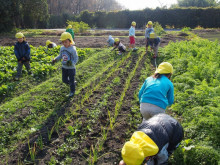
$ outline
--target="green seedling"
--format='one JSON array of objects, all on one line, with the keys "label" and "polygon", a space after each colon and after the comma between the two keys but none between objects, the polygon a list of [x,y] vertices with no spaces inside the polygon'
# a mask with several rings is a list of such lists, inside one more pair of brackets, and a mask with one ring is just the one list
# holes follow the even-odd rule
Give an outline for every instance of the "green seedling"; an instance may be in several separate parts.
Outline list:
[{"label": "green seedling", "polygon": [[31,161],[35,161],[36,152],[36,148],[37,144],[35,142],[32,148],[29,143],[29,138],[28,140],[28,144],[29,152],[31,159]]},{"label": "green seedling", "polygon": [[39,146],[40,150],[43,150],[43,142],[41,134],[38,138],[37,142],[37,146]]}]

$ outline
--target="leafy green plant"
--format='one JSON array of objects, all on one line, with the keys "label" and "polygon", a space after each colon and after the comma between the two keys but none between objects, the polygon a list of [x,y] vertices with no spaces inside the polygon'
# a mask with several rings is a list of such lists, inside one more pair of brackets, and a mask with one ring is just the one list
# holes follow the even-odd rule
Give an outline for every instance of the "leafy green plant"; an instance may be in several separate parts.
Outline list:
[{"label": "leafy green plant", "polygon": [[87,31],[89,29],[91,29],[87,23],[80,21],[82,22],[77,22],[69,21],[68,19],[67,23],[68,25],[72,25],[73,28],[75,33],[83,33]]},{"label": "leafy green plant", "polygon": [[33,144],[33,147],[30,146],[29,140],[28,138],[28,143],[29,153],[32,161],[35,161],[36,153],[36,143]]},{"label": "leafy green plant", "polygon": [[37,146],[39,146],[40,150],[43,150],[43,142],[41,134],[38,138],[37,142]]},{"label": "leafy green plant", "polygon": [[166,33],[163,28],[158,22],[154,22],[153,25],[154,30],[156,34],[160,36],[161,35]]}]

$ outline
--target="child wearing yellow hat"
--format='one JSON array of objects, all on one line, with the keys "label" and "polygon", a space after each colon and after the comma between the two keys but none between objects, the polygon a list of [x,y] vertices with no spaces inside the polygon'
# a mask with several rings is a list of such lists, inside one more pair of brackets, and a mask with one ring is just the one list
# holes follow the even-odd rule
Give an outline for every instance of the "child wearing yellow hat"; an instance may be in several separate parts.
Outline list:
[{"label": "child wearing yellow hat", "polygon": [[154,54],[153,58],[157,58],[158,56],[158,51],[160,43],[160,39],[158,36],[157,38],[154,32],[152,32],[149,34],[149,38],[147,38],[146,49],[146,53],[148,50],[149,45],[154,52]]},{"label": "child wearing yellow hat", "polygon": [[115,38],[114,43],[114,45],[112,50],[116,49],[117,47],[119,51],[118,55],[122,55],[122,53],[126,51],[126,47],[122,44],[119,38]]},{"label": "child wearing yellow hat", "polygon": [[78,56],[77,53],[71,34],[67,32],[63,32],[60,39],[61,40],[63,45],[60,50],[60,54],[54,59],[53,59],[52,63],[54,63],[57,61],[62,59],[62,79],[64,83],[69,85],[70,87],[70,94],[67,96],[72,97],[73,97],[75,93],[75,78],[76,70],[75,66],[78,60]]},{"label": "child wearing yellow hat", "polygon": [[20,32],[15,35],[15,36],[17,39],[17,41],[14,47],[14,52],[16,56],[18,63],[17,70],[17,74],[15,78],[15,80],[19,80],[20,77],[22,73],[22,68],[24,64],[27,70],[29,75],[31,75],[32,74],[30,64],[30,47],[28,43],[27,44],[26,39],[24,35],[22,35],[24,34]]},{"label": "child wearing yellow hat", "polygon": [[52,42],[49,40],[47,40],[46,43],[47,48],[53,48],[57,46],[54,42]]},{"label": "child wearing yellow hat", "polygon": [[66,29],[66,32],[70,33],[72,37],[73,40],[73,42],[75,38],[75,34],[73,30],[72,25],[68,25]]},{"label": "child wearing yellow hat", "polygon": [[150,119],[141,123],[137,131],[133,133],[132,137],[131,137],[130,141],[126,142],[123,147],[121,152],[123,160],[118,165],[141,165],[144,160],[147,159],[147,165],[156,165],[167,164],[169,157],[178,146],[184,136],[183,129],[179,122],[172,117],[166,114],[158,114]]},{"label": "child wearing yellow hat", "polygon": [[170,78],[173,72],[173,68],[171,64],[167,62],[162,62],[158,67],[153,76],[147,78],[141,88],[139,92],[140,111],[143,117],[143,120],[147,120],[153,116],[159,113],[165,113],[165,111],[168,105],[172,105],[174,101],[174,88],[173,84],[170,80]]},{"label": "child wearing yellow hat", "polygon": [[134,20],[131,24],[131,26],[129,30],[129,37],[130,43],[129,48],[133,50],[134,51],[138,50],[137,49],[136,47],[135,49],[135,31],[136,23]]}]

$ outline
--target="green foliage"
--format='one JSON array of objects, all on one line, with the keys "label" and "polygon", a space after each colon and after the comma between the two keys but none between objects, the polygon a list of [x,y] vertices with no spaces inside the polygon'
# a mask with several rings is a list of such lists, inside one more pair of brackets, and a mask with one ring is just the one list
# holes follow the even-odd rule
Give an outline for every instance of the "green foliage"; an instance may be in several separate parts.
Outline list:
[{"label": "green foliage", "polygon": [[[34,79],[42,79],[56,70],[57,70],[57,67],[51,64],[52,59],[58,55],[60,50],[60,46],[58,46],[52,49],[45,49],[47,48],[41,46],[37,48],[30,46],[31,50],[31,66],[33,74]],[[13,90],[13,84],[11,83],[13,79],[16,74],[17,70],[16,71],[17,65],[17,61],[16,57],[14,53],[14,48],[13,46],[11,47],[0,47],[0,96],[5,95],[8,91]],[[79,59],[78,63],[80,63],[87,58],[88,55],[90,54],[91,50],[90,48],[87,48],[83,49],[77,49]],[[25,76],[26,70],[27,69],[23,69],[23,73]]]},{"label": "green foliage", "polygon": [[183,7],[213,7],[218,5],[218,0],[178,0],[178,6]]},{"label": "green foliage", "polygon": [[68,19],[67,23],[68,25],[72,25],[73,28],[75,33],[82,33],[88,30],[89,29],[90,29],[89,25],[88,24],[81,21],[82,22],[77,22],[69,21]]},{"label": "green foliage", "polygon": [[154,22],[153,25],[155,33],[160,36],[161,35],[166,33],[163,28],[158,22]]},{"label": "green foliage", "polygon": [[183,32],[187,32],[193,30],[189,27],[184,27],[184,28],[180,30]]},{"label": "green foliage", "polygon": [[[181,157],[184,159],[185,164],[217,164],[219,157],[219,151],[218,147],[220,143],[219,136],[220,133],[219,128],[220,125],[219,120],[220,114],[219,110],[220,106],[220,67],[219,63],[220,59],[220,47],[218,41],[213,42],[201,39],[197,39],[190,41],[183,41],[169,44],[168,46],[163,49],[162,56],[163,60],[171,63],[174,67],[174,74],[172,77],[175,89],[175,104],[171,107],[172,111],[182,116],[183,120],[182,122],[185,132],[185,138],[193,139],[192,143],[195,147],[189,151],[183,152],[178,151],[176,156]],[[179,164],[178,162],[173,164]]]},{"label": "green foliage", "polygon": [[[220,27],[220,21],[217,21],[220,15],[220,8],[216,7],[217,8],[197,8],[184,8],[162,9],[158,8],[154,10],[152,9],[147,9],[136,11],[122,10],[124,11],[106,12],[101,11],[95,12],[87,12],[89,11],[82,12],[76,17],[71,19],[62,17],[63,16],[57,16],[51,15],[52,23],[53,21],[53,26],[49,26],[52,28],[57,27],[63,28],[63,22],[66,22],[67,20],[82,21],[86,23],[91,27],[104,28],[128,28],[133,20],[137,22],[137,28],[143,28],[146,24],[148,20],[152,20],[154,22],[159,22],[163,28],[164,27],[180,28],[187,27],[194,28],[198,26],[201,26],[205,28],[216,28]],[[68,14],[68,17],[73,17],[73,14]]]}]

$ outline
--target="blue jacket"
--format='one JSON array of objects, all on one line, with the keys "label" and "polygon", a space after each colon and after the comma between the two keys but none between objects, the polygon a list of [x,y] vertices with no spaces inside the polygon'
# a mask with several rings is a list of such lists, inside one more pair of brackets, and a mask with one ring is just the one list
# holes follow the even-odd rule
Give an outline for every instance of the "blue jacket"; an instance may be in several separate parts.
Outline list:
[{"label": "blue jacket", "polygon": [[152,40],[150,39],[147,40],[147,46],[146,44],[147,48],[149,46],[155,47],[159,45],[158,44],[160,43],[160,38],[158,37]]},{"label": "blue jacket", "polygon": [[154,32],[154,28],[146,28],[145,33],[145,38],[149,38],[150,37],[150,33],[153,32]]},{"label": "blue jacket", "polygon": [[140,103],[148,103],[153,104],[160,107],[164,109],[169,105],[172,105],[174,101],[174,88],[172,83],[165,75],[161,75],[161,77],[156,79],[152,77],[148,77],[145,81],[141,88],[139,92],[139,99]]},{"label": "blue jacket", "polygon": [[21,43],[17,42],[14,47],[14,52],[18,61],[20,61],[24,56],[25,58],[25,59],[29,61],[30,59],[30,49],[29,44],[25,41],[24,41]]}]

